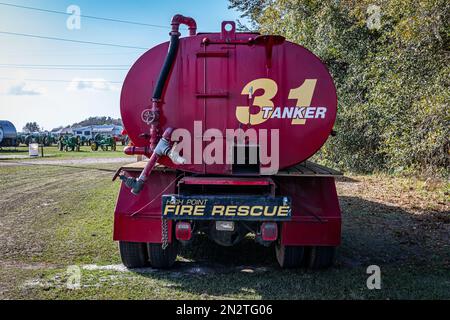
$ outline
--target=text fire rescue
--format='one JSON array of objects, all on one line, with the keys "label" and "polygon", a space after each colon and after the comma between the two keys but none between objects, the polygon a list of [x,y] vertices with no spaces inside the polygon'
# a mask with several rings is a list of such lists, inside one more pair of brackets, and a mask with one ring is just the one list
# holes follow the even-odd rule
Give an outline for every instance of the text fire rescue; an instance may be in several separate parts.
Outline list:
[{"label": "text fire rescue", "polygon": [[188,216],[199,217],[207,216],[216,217],[288,217],[290,210],[290,206],[271,206],[257,205],[253,206],[245,205],[213,205],[209,212],[207,211],[206,200],[196,200],[195,203],[178,204],[168,203],[164,206],[163,216],[169,216],[167,215],[182,217]]}]

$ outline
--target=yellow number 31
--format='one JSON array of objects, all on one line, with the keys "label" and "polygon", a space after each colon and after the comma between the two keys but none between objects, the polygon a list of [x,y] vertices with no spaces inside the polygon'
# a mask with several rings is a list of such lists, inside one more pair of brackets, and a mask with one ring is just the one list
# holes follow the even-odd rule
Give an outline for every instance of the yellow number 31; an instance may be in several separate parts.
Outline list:
[{"label": "yellow number 31", "polygon": [[[254,92],[261,89],[265,92],[262,95],[254,97],[254,102],[252,103],[260,109],[258,113],[254,114],[250,114],[250,106],[238,106],[236,110],[236,116],[239,122],[244,124],[259,125],[270,119],[275,107],[272,100],[276,95],[278,91],[278,85],[274,80],[266,78],[260,78],[249,83],[243,88],[242,95],[250,96],[250,100],[253,96]],[[288,98],[297,101],[296,107],[309,107],[311,103],[317,82],[317,79],[308,79],[299,87],[291,90]],[[306,119],[297,119],[292,119],[292,125],[302,125],[306,124]]]}]

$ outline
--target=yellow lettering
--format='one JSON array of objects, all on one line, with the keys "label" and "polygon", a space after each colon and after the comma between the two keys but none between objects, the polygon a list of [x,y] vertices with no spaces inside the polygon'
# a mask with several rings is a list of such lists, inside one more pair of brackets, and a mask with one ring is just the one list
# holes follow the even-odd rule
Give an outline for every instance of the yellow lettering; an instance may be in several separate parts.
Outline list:
[{"label": "yellow lettering", "polygon": [[[297,100],[296,107],[310,107],[317,82],[317,79],[307,79],[300,87],[291,90],[289,95],[289,99]],[[292,125],[306,125],[306,119],[299,119],[297,118],[292,120]]]},{"label": "yellow lettering", "polygon": [[277,207],[273,207],[271,213],[270,211],[269,213],[270,207],[265,207],[264,212],[264,216],[271,217],[275,216],[277,212]]},{"label": "yellow lettering", "polygon": [[196,216],[203,216],[204,214],[205,206],[195,206],[194,209],[194,211],[193,215]]},{"label": "yellow lettering", "polygon": [[278,216],[288,216],[288,214],[290,211],[290,207],[288,206],[280,206],[278,212]]},{"label": "yellow lettering", "polygon": [[173,213],[175,208],[177,207],[174,205],[166,205],[164,211],[164,216],[166,216],[170,213]]},{"label": "yellow lettering", "polygon": [[250,215],[253,216],[261,216],[263,212],[263,209],[265,209],[261,206],[255,206],[251,208]]},{"label": "yellow lettering", "polygon": [[234,216],[236,215],[237,207],[238,206],[227,206],[226,209],[225,215],[228,216]]},{"label": "yellow lettering", "polygon": [[[268,120],[273,112],[274,104],[272,100],[276,95],[278,91],[278,85],[274,80],[266,78],[260,78],[262,79],[257,79],[251,82],[245,86],[242,92],[242,95],[247,95],[251,96],[257,91],[262,89],[264,92],[263,94],[254,98],[253,105],[259,107],[260,111],[256,114],[250,114],[250,106],[238,106],[236,110],[236,116],[239,122],[246,124],[256,125],[261,124]],[[268,117],[265,120],[263,116],[264,114],[263,108],[272,108],[272,111],[268,113]]]},{"label": "yellow lettering", "polygon": [[214,216],[217,214],[218,215],[223,216],[225,208],[224,206],[214,206],[212,210],[212,211],[211,215]]},{"label": "yellow lettering", "polygon": [[250,207],[248,206],[240,206],[238,209],[237,215],[240,216],[248,216],[250,211]]}]

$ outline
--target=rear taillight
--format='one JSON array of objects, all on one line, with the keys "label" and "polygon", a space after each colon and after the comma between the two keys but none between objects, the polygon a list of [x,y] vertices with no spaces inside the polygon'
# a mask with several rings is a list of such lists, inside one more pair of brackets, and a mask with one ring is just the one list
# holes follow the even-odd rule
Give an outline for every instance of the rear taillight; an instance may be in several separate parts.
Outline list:
[{"label": "rear taillight", "polygon": [[191,239],[192,235],[192,228],[190,223],[188,222],[179,222],[176,224],[176,228],[175,236],[176,234],[176,239],[180,241],[188,241]]},{"label": "rear taillight", "polygon": [[278,237],[278,228],[276,223],[270,222],[266,222],[261,225],[261,236],[263,241],[267,241],[269,242],[276,241]]}]

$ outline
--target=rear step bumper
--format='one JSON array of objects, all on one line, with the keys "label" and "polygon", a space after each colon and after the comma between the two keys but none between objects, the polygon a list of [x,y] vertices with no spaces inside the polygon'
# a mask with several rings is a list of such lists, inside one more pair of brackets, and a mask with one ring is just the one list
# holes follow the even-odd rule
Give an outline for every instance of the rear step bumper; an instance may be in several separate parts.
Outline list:
[{"label": "rear step bumper", "polygon": [[[189,204],[193,209],[185,209],[188,219],[167,215],[169,222],[169,242],[172,238],[175,224],[172,220],[221,220],[274,221],[278,222],[280,227],[279,232],[282,244],[292,246],[338,246],[341,241],[341,215],[334,178],[338,174],[318,167],[312,172],[303,167],[291,172],[282,172],[278,175],[267,177],[217,177],[193,176],[179,177],[180,173],[173,170],[162,167],[156,169],[139,196],[134,196],[122,185],[115,212],[114,227],[114,239],[122,241],[156,243],[161,243],[161,223],[165,208],[171,201],[186,200],[191,200]],[[290,210],[288,217],[251,217],[245,216],[246,208],[239,211],[246,217],[239,217],[235,206],[262,207],[268,212],[287,199]],[[194,209],[199,207],[205,199],[226,208],[212,216],[212,207],[205,208],[206,215],[193,216]],[[138,176],[144,166],[138,163],[120,169],[133,176]],[[257,216],[261,211],[260,207],[252,212]],[[308,164],[307,168],[313,168]]]}]

